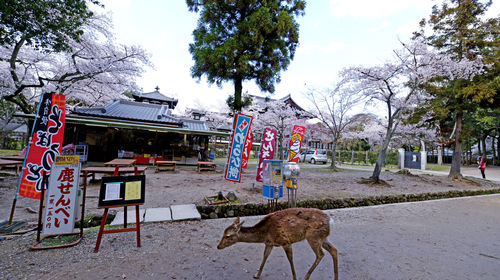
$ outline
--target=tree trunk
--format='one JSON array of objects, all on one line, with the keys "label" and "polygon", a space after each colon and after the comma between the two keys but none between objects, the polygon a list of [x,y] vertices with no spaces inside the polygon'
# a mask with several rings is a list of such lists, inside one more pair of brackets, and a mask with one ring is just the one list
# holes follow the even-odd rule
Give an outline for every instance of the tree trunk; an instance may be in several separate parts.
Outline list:
[{"label": "tree trunk", "polygon": [[481,140],[482,145],[483,149],[483,151],[482,155],[486,158],[487,153],[486,144],[486,140],[487,136],[488,135],[484,134]]},{"label": "tree trunk", "polygon": [[462,113],[461,111],[457,113],[456,125],[455,142],[455,146],[452,158],[451,169],[450,167],[449,177],[452,178],[462,178],[461,171],[462,148],[462,138],[461,140],[462,125],[463,111]]},{"label": "tree trunk", "polygon": [[389,143],[392,137],[392,133],[391,126],[390,124],[387,129],[386,136],[381,147],[376,163],[374,170],[371,177],[369,178],[371,179],[376,183],[378,183],[380,174],[385,162],[387,151]]},{"label": "tree trunk", "polygon": [[336,144],[332,144],[332,161],[330,167],[332,169],[336,169],[335,161],[336,157]]},{"label": "tree trunk", "polygon": [[478,155],[482,155],[481,142],[481,138],[476,139],[479,141],[477,141],[478,151]]},{"label": "tree trunk", "polygon": [[492,155],[492,165],[495,165],[497,161],[496,162],[495,144],[496,134],[496,130],[493,130],[493,133],[491,141]]},{"label": "tree trunk", "polygon": [[242,106],[242,78],[240,77],[236,77],[234,80],[235,93],[234,94],[234,110],[237,112],[241,112]]}]

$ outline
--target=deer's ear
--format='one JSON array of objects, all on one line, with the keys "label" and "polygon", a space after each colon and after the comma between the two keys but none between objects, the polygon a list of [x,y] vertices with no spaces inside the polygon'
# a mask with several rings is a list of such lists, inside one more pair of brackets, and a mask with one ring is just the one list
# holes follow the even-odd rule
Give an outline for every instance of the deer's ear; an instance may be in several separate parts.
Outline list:
[{"label": "deer's ear", "polygon": [[240,230],[241,226],[245,221],[243,221],[243,222],[235,224],[237,230]]},{"label": "deer's ear", "polygon": [[240,223],[240,218],[238,217],[236,217],[235,222],[234,220],[233,224],[236,225]]}]

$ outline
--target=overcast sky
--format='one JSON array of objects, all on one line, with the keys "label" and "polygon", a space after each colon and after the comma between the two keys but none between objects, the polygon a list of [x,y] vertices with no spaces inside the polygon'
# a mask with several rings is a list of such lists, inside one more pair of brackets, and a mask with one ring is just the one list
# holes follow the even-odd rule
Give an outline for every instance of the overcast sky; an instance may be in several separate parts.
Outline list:
[{"label": "overcast sky", "polygon": [[[322,89],[331,87],[336,80],[338,71],[345,67],[358,65],[371,66],[381,64],[391,57],[393,50],[399,47],[399,40],[407,40],[418,27],[418,22],[423,18],[429,16],[432,6],[442,2],[431,0],[308,0],[304,16],[297,19],[300,26],[299,44],[293,60],[287,70],[281,72],[282,82],[276,85],[276,91],[271,97],[278,98],[289,94],[306,108],[307,102],[303,95],[309,88]],[[199,81],[191,77],[190,68],[194,63],[188,49],[188,44],[193,42],[192,32],[196,27],[198,14],[189,12],[185,0],[104,0],[105,12],[111,12],[118,42],[140,45],[150,53],[154,68],[147,71],[137,82],[144,92],[152,92],[156,86],[160,86],[160,92],[170,97],[179,98],[178,108],[182,110],[187,107],[214,109],[218,110],[223,104],[228,95],[234,93],[233,84],[229,82],[221,88],[207,83],[205,77]],[[253,81],[244,83],[243,90],[256,95],[263,95]],[[497,0],[489,11],[499,11],[500,7]]]}]

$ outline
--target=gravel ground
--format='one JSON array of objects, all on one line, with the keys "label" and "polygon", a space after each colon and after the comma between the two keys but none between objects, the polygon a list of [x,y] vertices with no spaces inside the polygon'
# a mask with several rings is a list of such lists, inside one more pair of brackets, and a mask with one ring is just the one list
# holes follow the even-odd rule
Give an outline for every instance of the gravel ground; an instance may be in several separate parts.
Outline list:
[{"label": "gravel ground", "polygon": [[[415,176],[398,174],[394,172],[383,172],[380,178],[389,184],[385,186],[373,186],[359,183],[362,179],[371,176],[371,170],[360,170],[344,169],[340,172],[332,172],[324,165],[301,164],[301,171],[297,200],[335,198],[360,197],[379,195],[389,195],[434,192],[444,192],[452,190],[468,190],[500,188],[500,182],[489,181],[473,178],[469,181],[455,181],[438,174],[433,175],[423,174]],[[221,166],[214,172],[197,173],[195,167],[184,167],[177,168],[176,173],[169,171],[157,173],[151,167],[146,172],[146,196],[144,208],[155,208],[181,204],[194,203],[199,204],[204,203],[204,197],[216,195],[221,188],[225,194],[230,191],[235,192],[241,203],[267,203],[267,200],[263,198],[260,189],[262,185],[255,184],[256,191],[252,190],[254,175],[253,169],[244,170],[241,184],[229,182],[223,179],[223,171]],[[18,178],[17,176],[8,176],[0,180],[0,220],[8,219],[10,212]],[[40,201],[19,197],[15,213],[15,219],[35,223]],[[97,209],[98,194],[100,186],[100,180],[90,184],[87,190],[86,214],[102,214],[102,210]]]},{"label": "gravel ground", "polygon": [[[495,279],[500,272],[500,246],[498,242],[500,201],[498,195],[447,202],[429,202],[327,211],[338,221],[330,238],[339,249],[341,279]],[[142,248],[136,248],[134,233],[127,233],[104,235],[99,253],[93,253],[98,229],[87,229],[85,239],[75,247],[32,252],[28,248],[35,241],[34,231],[23,235],[0,236],[0,279],[214,279],[251,279],[261,262],[263,245],[239,244],[219,252],[215,247],[223,231],[233,220],[226,219],[147,224],[141,226]],[[298,199],[315,199],[461,190],[500,188],[500,183],[478,179],[455,181],[439,175],[404,175],[385,171],[381,176],[389,186],[372,186],[358,183],[361,179],[369,177],[371,173],[363,170],[346,170],[331,173],[324,165],[303,164],[301,171]],[[175,172],[155,173],[153,169],[147,169],[146,208],[170,206],[176,204],[201,203],[205,196],[215,195],[222,186],[223,192],[234,191],[242,203],[266,203],[261,194],[252,190],[253,172],[245,171],[241,185],[224,181],[221,168],[214,172],[198,174],[193,167],[181,167]],[[290,279],[289,266],[282,250],[278,248],[272,252],[261,279]],[[0,220],[8,218],[17,180],[17,176],[4,176],[0,183]],[[294,245],[296,266],[299,279],[303,276],[315,257],[305,242]],[[37,217],[38,201],[19,197],[14,218],[34,223]],[[102,210],[96,208],[99,182],[94,182],[88,187],[86,213],[102,214]],[[328,254],[315,271],[311,279],[328,279],[332,273],[331,260]],[[259,217],[246,217],[246,226],[255,223]]]},{"label": "gravel ground", "polygon": [[[500,194],[478,197],[387,205],[325,211],[336,221],[329,239],[338,248],[340,279],[465,279],[495,280],[500,273],[500,215]],[[136,248],[134,233],[123,233],[104,236],[99,253],[93,253],[96,239],[96,229],[89,230],[81,243],[71,248],[36,251],[31,251],[27,248],[33,243],[34,236],[20,236],[0,241],[2,256],[0,263],[0,279],[205,279],[251,279],[260,263],[264,246],[260,244],[237,244],[223,250],[217,250],[216,246],[224,228],[232,222],[232,218],[183,222],[147,224],[141,228],[142,248]],[[283,250],[278,247],[271,253],[261,279],[291,279],[290,269]],[[314,259],[314,255],[305,241],[294,245],[294,258],[298,278],[302,278]],[[327,254],[313,273],[311,279],[332,279],[333,268],[330,256]],[[261,217],[244,217],[245,225],[251,225],[257,222]]]}]

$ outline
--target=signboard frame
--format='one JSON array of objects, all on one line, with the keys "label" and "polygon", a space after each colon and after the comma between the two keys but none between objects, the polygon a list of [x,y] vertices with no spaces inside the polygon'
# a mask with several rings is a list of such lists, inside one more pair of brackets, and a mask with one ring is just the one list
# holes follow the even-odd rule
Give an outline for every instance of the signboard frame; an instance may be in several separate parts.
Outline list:
[{"label": "signboard frame", "polygon": [[[130,176],[118,176],[102,177],[101,187],[99,193],[98,208],[115,207],[131,205],[144,204],[145,200],[145,175],[132,175]],[[137,187],[140,187],[140,197],[137,199],[132,199],[133,198],[137,197]],[[140,186],[136,186],[137,182],[140,182]],[[131,199],[125,199],[130,195]],[[120,188],[117,191],[116,188]]]}]

